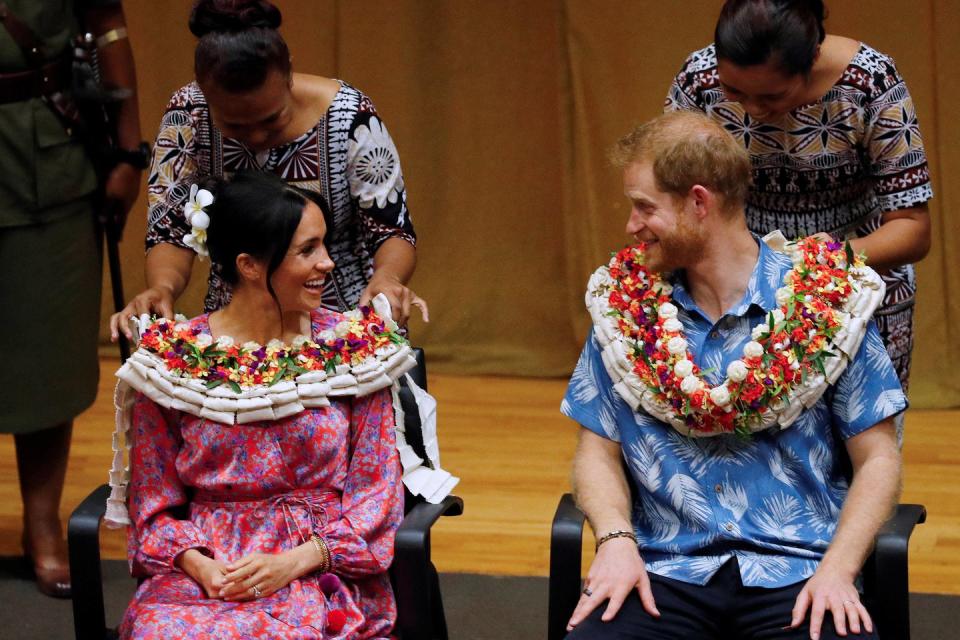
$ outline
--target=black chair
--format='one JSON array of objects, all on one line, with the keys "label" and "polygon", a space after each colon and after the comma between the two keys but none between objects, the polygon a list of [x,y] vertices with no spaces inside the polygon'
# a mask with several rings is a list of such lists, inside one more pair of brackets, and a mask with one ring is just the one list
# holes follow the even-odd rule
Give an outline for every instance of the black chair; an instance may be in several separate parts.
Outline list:
[{"label": "black chair", "polygon": [[[464,511],[462,499],[451,495],[438,504],[431,504],[405,491],[405,517],[396,535],[394,561],[389,571],[397,602],[398,616],[396,630],[403,640],[448,640],[448,636],[437,572],[431,560],[430,528],[442,516],[458,516]],[[106,625],[100,554],[99,531],[110,489],[106,484],[98,487],[73,511],[68,524],[68,543],[72,582],[75,637],[79,640],[97,640],[117,638],[116,631]],[[400,395],[405,414],[405,427],[413,448],[426,460],[420,435],[420,423],[411,392],[402,381]],[[415,349],[417,367],[409,373],[419,387],[426,389],[425,357],[422,349]]]},{"label": "black chair", "polygon": [[[875,541],[875,549],[863,567],[864,600],[871,612],[883,640],[910,640],[909,616],[908,545],[910,536],[915,526],[926,521],[926,511],[922,505],[901,504],[882,528]],[[582,561],[582,536],[585,517],[568,493],[561,497],[554,517],[551,534],[548,624],[548,640],[561,640],[566,634],[566,625],[580,597]]]}]

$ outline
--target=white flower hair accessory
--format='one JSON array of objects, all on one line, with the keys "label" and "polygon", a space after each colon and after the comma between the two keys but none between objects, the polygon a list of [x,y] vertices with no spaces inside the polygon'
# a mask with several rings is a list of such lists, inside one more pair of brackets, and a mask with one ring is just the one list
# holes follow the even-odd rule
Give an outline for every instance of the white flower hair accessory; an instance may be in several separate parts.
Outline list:
[{"label": "white flower hair accessory", "polygon": [[207,245],[207,231],[210,221],[209,215],[203,210],[214,202],[213,194],[205,189],[201,189],[195,183],[191,188],[188,202],[184,206],[184,212],[187,223],[191,225],[191,232],[184,236],[184,243],[202,257],[209,256]]}]

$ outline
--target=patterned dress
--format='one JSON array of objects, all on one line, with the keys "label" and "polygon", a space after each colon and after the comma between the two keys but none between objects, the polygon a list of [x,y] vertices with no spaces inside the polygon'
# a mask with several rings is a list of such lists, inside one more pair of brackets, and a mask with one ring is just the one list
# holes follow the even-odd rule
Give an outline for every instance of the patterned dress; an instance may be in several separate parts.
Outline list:
[{"label": "patterned dress", "polygon": [[[820,100],[796,108],[775,124],[753,120],[737,102],[728,101],[720,85],[714,44],[691,54],[674,80],[665,103],[665,110],[700,110],[720,123],[749,150],[753,165],[753,183],[747,205],[748,227],[761,235],[779,228],[789,239],[825,231],[836,237],[863,237],[880,227],[882,213],[919,206],[932,198],[930,175],[912,99],[891,58],[862,43],[840,79]],[[914,266],[906,265],[882,274],[887,288],[885,301],[874,317],[903,387],[907,388],[913,339],[912,322],[915,293]]]},{"label": "patterned dress", "polygon": [[[323,117],[309,131],[287,144],[256,154],[234,139],[226,137],[213,125],[204,95],[195,81],[173,94],[161,122],[148,183],[148,224],[146,243],[147,250],[162,242],[186,248],[182,238],[190,231],[182,211],[192,184],[206,176],[227,176],[246,168],[278,174],[288,184],[321,194],[332,209],[333,225],[325,242],[336,266],[324,289],[322,307],[342,311],[354,308],[372,273],[372,257],[388,238],[399,237],[415,245],[416,238],[406,205],[406,192],[396,147],[368,96],[341,81],[339,90]],[[229,286],[221,279],[219,265],[212,265],[205,305],[206,312],[224,307],[230,298]]]},{"label": "patterned dress", "polygon": [[[129,553],[132,574],[145,578],[127,609],[120,629],[123,638],[389,638],[396,616],[395,603],[386,571],[392,560],[395,534],[404,512],[390,391],[383,390],[361,398],[336,400],[330,408],[310,410],[277,421],[228,426],[164,408],[140,394],[133,410],[131,459]],[[332,555],[332,571],[343,580],[339,591],[325,596],[316,573],[305,575],[268,597],[240,603],[208,598],[199,584],[173,564],[177,555],[195,547],[228,564],[253,552],[276,553],[302,544],[314,533],[325,541]],[[342,316],[324,311],[313,313],[313,334],[333,327]],[[326,625],[327,613],[336,608],[346,613],[346,625],[335,634]],[[190,321],[202,332],[209,332],[206,315]],[[170,510],[187,504],[188,519],[177,519]]]}]

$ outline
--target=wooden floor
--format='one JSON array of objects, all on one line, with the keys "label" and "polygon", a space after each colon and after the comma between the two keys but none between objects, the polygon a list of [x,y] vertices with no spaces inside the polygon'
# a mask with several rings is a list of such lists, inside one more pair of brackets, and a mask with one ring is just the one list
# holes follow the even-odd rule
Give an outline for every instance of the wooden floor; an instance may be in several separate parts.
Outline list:
[{"label": "wooden floor", "polygon": [[[550,524],[558,496],[569,488],[569,469],[577,428],[557,411],[566,384],[560,380],[432,376],[429,388],[439,401],[440,434],[443,466],[463,478],[455,493],[465,498],[465,515],[442,520],[432,535],[436,562],[441,571],[523,575],[547,575]],[[911,589],[922,592],[960,594],[960,447],[957,443],[960,411],[911,411],[907,417],[904,502],[925,503],[930,519],[915,532],[911,547]],[[112,387],[117,360],[105,359],[101,363],[103,374],[97,404],[77,420],[62,510],[64,518],[91,488],[104,481],[110,460],[110,434],[113,426]],[[19,554],[21,512],[11,436],[2,436],[0,446],[0,555]],[[104,532],[105,556],[123,558],[124,538],[118,532]]]}]

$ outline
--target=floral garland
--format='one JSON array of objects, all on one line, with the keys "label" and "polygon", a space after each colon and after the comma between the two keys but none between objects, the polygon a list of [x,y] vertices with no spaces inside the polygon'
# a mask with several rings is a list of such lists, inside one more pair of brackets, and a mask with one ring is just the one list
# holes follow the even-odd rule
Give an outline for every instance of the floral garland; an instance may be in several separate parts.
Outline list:
[{"label": "floral garland", "polygon": [[795,267],[784,276],[784,286],[776,291],[777,308],[752,330],[752,340],[744,346],[743,357],[728,364],[725,381],[712,388],[703,379],[704,373],[693,361],[675,305],[670,302],[672,286],[644,266],[644,244],[623,249],[592,277],[587,301],[598,327],[606,330],[604,360],[622,394],[636,408],[641,405],[682,432],[698,436],[736,432],[744,436],[779,422],[784,429],[798,416],[804,405],[811,406],[822,394],[828,382],[834,382],[846,365],[845,359],[859,346],[867,318],[882,298],[883,286],[877,275],[864,265],[862,256],[854,255],[850,245],[809,239],[781,245],[791,257]]},{"label": "floral garland", "polygon": [[230,336],[221,336],[217,339],[184,321],[159,320],[150,325],[141,336],[140,347],[158,356],[168,370],[176,376],[201,380],[209,390],[225,384],[239,394],[244,388],[265,385],[269,387],[311,371],[323,371],[331,375],[341,365],[356,365],[375,355],[378,349],[391,344],[404,345],[407,341],[398,331],[398,326],[392,319],[384,320],[369,307],[363,306],[344,313],[345,318],[331,330],[321,331],[319,343],[306,336],[298,336],[290,346],[276,339],[265,345],[250,341],[237,346]]},{"label": "floral garland", "polygon": [[139,319],[141,341],[138,349],[115,373],[119,380],[115,392],[116,422],[112,439],[113,457],[109,478],[111,489],[103,522],[114,528],[131,524],[126,506],[129,480],[130,432],[136,399],[140,393],[160,406],[226,425],[268,425],[306,410],[328,407],[338,398],[360,397],[391,387],[396,420],[396,445],[403,471],[403,481],[408,490],[435,504],[447,496],[459,480],[440,466],[435,417],[436,402],[408,377],[406,384],[413,394],[421,420],[421,439],[428,459],[422,459],[408,443],[399,392],[401,377],[418,363],[412,349],[392,318],[388,301],[382,293],[372,299],[372,308],[364,307],[344,313],[344,319],[330,329],[319,332],[317,340],[299,335],[290,346],[275,340],[266,345],[250,342],[239,345],[224,335],[215,340],[179,315],[174,321]]}]

